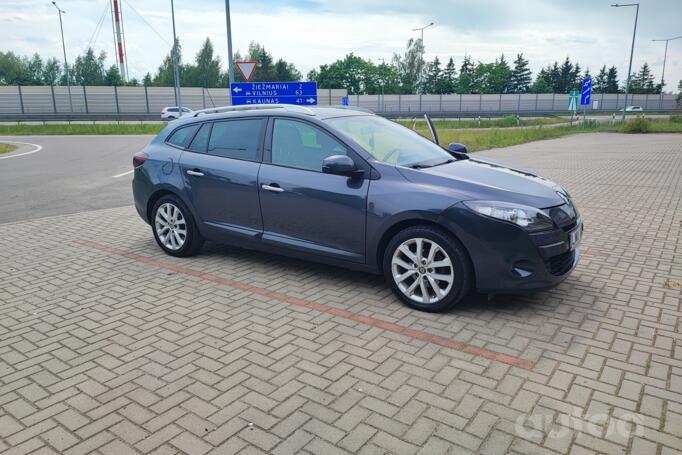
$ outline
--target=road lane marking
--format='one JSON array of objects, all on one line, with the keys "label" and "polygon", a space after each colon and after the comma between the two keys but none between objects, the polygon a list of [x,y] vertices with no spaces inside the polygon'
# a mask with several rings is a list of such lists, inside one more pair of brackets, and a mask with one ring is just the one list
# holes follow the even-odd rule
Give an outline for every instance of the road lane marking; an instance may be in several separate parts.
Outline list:
[{"label": "road lane marking", "polygon": [[37,144],[15,141],[0,139],[0,142],[11,143],[15,144],[28,145],[35,147],[35,149],[30,151],[17,154],[12,154],[4,156],[0,156],[0,160],[14,158],[18,157],[32,154],[41,151],[43,147]]},{"label": "road lane marking", "polygon": [[130,174],[134,172],[134,169],[115,175],[113,175],[112,178],[117,178]]},{"label": "road lane marking", "polygon": [[182,274],[206,281],[244,291],[292,305],[302,307],[349,320],[369,326],[454,350],[466,353],[476,357],[480,357],[528,370],[534,369],[534,362],[511,355],[502,353],[431,334],[425,332],[346,310],[277,292],[235,280],[224,278],[205,272],[177,265],[170,262],[158,260],[110,245],[86,240],[76,240],[76,244],[112,255],[126,258],[141,263],[162,269]]}]

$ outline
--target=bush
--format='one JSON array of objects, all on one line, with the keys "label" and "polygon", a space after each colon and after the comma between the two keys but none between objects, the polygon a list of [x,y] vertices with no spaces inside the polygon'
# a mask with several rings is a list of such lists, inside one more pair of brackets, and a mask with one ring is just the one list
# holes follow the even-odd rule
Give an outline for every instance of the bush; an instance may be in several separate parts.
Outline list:
[{"label": "bush", "polygon": [[669,120],[673,123],[682,123],[682,114],[674,114],[676,115],[671,115]]},{"label": "bush", "polygon": [[620,131],[624,133],[648,133],[651,129],[651,122],[643,118],[637,118],[635,119],[629,120],[621,126]]}]

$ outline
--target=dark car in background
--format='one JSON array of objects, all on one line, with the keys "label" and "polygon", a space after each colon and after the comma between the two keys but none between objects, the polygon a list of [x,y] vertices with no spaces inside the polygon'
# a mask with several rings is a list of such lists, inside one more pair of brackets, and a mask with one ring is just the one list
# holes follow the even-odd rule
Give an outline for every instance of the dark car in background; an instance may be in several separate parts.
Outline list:
[{"label": "dark car in background", "polygon": [[554,183],[527,171],[468,155],[464,146],[453,144],[447,150],[402,125],[372,114],[349,109],[275,105],[220,108],[198,112],[171,123],[134,160],[133,192],[137,211],[152,227],[153,236],[164,251],[172,256],[188,256],[197,252],[206,239],[374,273],[383,273],[396,295],[414,309],[440,312],[455,305],[472,289],[491,294],[524,291],[554,286],[567,277],[578,261],[582,222],[567,192]]}]

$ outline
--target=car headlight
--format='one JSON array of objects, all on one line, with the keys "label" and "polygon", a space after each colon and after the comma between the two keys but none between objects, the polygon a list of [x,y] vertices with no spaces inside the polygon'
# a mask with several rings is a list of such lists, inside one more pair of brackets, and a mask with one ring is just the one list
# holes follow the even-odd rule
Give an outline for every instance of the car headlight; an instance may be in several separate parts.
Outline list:
[{"label": "car headlight", "polygon": [[531,232],[554,229],[555,227],[553,221],[539,209],[528,206],[503,202],[493,201],[466,201],[462,203],[471,210],[482,215],[513,223]]}]

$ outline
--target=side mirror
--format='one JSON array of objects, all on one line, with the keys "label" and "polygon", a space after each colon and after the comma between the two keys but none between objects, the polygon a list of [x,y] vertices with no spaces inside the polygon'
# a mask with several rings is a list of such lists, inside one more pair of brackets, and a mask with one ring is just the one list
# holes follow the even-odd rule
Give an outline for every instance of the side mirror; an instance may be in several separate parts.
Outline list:
[{"label": "side mirror", "polygon": [[466,154],[468,153],[467,149],[465,145],[460,143],[454,143],[454,142],[448,144],[448,151],[449,151],[453,153],[461,153]]},{"label": "side mirror", "polygon": [[354,162],[348,155],[333,155],[323,159],[322,171],[325,173],[339,175],[345,175],[349,176],[355,173],[356,167]]}]

